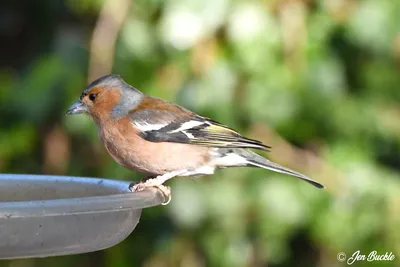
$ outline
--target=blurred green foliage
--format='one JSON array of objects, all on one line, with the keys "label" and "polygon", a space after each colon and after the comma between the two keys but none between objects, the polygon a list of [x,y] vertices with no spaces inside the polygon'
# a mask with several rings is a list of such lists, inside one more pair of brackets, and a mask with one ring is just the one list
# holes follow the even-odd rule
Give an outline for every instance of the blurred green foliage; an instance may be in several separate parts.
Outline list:
[{"label": "blurred green foliage", "polygon": [[[271,158],[305,173],[329,186],[326,191],[318,190],[295,179],[263,170],[244,169],[222,170],[213,176],[196,179],[176,179],[171,182],[173,199],[169,206],[146,209],[137,228],[128,239],[113,248],[83,255],[38,259],[3,261],[2,266],[183,266],[342,266],[335,256],[341,251],[349,255],[360,249],[364,255],[375,249],[382,254],[388,251],[400,256],[400,2],[392,0],[274,0],[260,1],[228,0],[152,1],[138,0],[132,2],[117,39],[114,56],[113,71],[144,92],[176,102],[196,112],[224,123],[251,137],[258,137],[275,148],[270,154]],[[45,173],[135,180],[141,176],[117,165],[105,151],[98,139],[95,125],[85,116],[64,117],[64,113],[70,104],[76,100],[87,83],[90,40],[103,4],[101,0],[9,1],[1,9],[0,32],[2,47],[0,62],[0,171],[4,173]],[[359,266],[399,266],[398,258],[392,262],[358,262]],[[298,148],[290,147],[276,133]]]}]

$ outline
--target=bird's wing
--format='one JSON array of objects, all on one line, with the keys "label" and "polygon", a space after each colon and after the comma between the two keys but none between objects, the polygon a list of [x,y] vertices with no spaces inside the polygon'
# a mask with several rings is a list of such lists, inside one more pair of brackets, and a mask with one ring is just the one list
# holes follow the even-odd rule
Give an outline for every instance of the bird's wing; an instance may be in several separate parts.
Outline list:
[{"label": "bird's wing", "polygon": [[[251,148],[264,150],[268,150],[270,147],[256,140],[249,139],[242,136],[232,129],[208,118],[202,117],[171,103],[168,103],[168,108],[162,109],[141,109],[130,114],[133,124],[141,131],[141,135],[145,140],[153,142],[170,142],[190,144],[209,147],[238,148]],[[171,104],[175,106],[173,108]]]}]

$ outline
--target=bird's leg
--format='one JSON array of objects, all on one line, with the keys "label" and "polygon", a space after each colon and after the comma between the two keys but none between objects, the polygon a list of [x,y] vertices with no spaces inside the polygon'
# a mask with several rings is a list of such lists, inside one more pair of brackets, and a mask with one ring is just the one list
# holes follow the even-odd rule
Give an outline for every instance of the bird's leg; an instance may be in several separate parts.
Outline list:
[{"label": "bird's leg", "polygon": [[138,192],[150,187],[154,187],[160,190],[168,200],[165,202],[161,204],[163,205],[167,205],[171,200],[171,192],[169,187],[162,184],[164,183],[164,182],[185,172],[186,171],[173,171],[162,175],[160,175],[154,178],[150,178],[146,177],[137,183],[133,184],[133,182],[130,186],[130,190],[133,192]]},{"label": "bird's leg", "polygon": [[139,192],[145,190],[145,189],[150,187],[154,187],[161,191],[164,196],[167,200],[166,201],[162,203],[162,205],[166,205],[170,202],[172,198],[171,195],[171,191],[169,186],[161,185],[163,184],[155,185],[147,185],[146,182],[148,180],[152,180],[155,178],[146,177],[145,178],[138,182],[134,182],[129,185],[129,188],[131,192]]},{"label": "bird's leg", "polygon": [[[140,180],[139,182],[145,182],[150,179],[152,179],[156,176],[152,175],[147,175],[141,179]],[[130,185],[133,185],[138,182],[135,182]]]}]

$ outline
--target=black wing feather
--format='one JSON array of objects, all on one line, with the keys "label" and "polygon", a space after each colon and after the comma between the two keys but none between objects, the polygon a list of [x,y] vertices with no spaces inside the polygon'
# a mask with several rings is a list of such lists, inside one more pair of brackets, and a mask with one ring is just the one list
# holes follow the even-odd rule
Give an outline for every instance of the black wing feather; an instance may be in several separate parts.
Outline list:
[{"label": "black wing feather", "polygon": [[[265,150],[269,151],[270,147],[264,144],[259,141],[243,137],[238,133],[232,129],[222,124],[207,118],[196,116],[189,121],[188,120],[173,122],[160,129],[142,132],[141,136],[147,141],[156,142],[170,142],[192,144],[202,146],[232,148],[251,148]],[[185,127],[190,122],[194,122],[195,126],[186,128]]]}]

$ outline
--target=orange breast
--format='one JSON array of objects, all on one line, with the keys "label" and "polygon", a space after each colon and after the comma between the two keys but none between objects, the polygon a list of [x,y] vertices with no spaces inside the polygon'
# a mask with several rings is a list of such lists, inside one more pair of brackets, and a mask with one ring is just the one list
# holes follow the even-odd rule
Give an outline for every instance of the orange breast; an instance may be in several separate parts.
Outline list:
[{"label": "orange breast", "polygon": [[99,135],[109,153],[117,163],[127,168],[142,172],[154,174],[163,174],[171,171],[184,169],[189,170],[197,168],[201,166],[210,159],[209,148],[186,144],[162,142],[158,143],[150,142],[142,139],[131,125],[130,122],[124,123],[120,121],[112,126],[100,128]]}]

